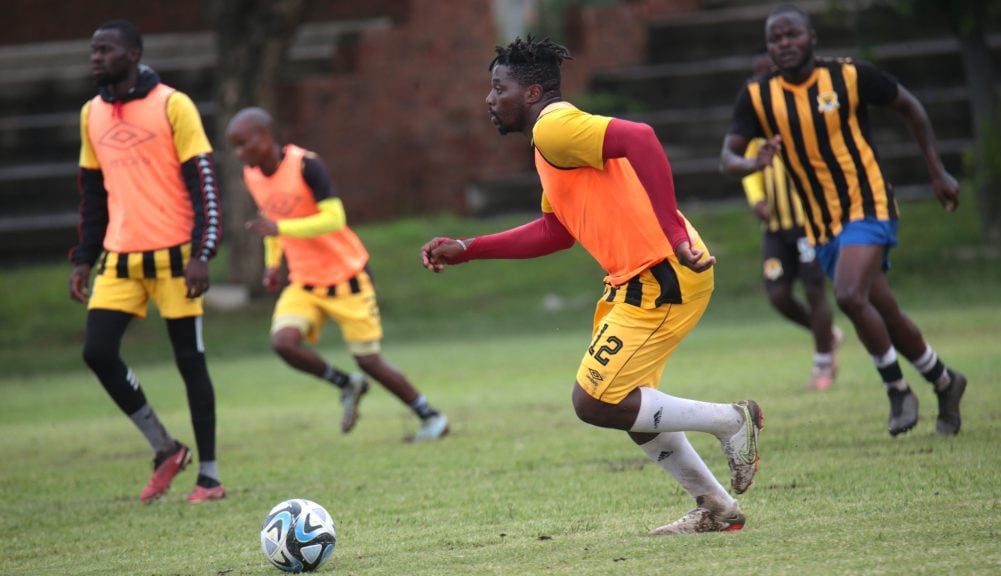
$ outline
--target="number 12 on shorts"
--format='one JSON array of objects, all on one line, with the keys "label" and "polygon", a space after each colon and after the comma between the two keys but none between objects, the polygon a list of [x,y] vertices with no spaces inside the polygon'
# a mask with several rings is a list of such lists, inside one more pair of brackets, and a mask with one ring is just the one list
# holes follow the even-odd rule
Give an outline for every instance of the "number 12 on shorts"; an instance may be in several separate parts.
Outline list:
[{"label": "number 12 on shorts", "polygon": [[607,366],[610,360],[609,357],[618,353],[623,348],[623,341],[614,335],[610,335],[605,339],[605,343],[596,349],[595,348],[602,340],[609,325],[604,323],[594,339],[588,349],[588,353],[603,366]]}]

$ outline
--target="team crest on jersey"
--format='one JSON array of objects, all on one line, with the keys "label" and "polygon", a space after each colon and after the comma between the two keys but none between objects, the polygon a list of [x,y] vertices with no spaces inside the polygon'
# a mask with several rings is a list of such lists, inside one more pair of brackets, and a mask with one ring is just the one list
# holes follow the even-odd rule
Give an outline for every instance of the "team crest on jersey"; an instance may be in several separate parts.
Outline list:
[{"label": "team crest on jersey", "polygon": [[838,96],[837,92],[834,91],[820,92],[817,97],[817,108],[819,113],[825,113],[837,111],[840,107]]},{"label": "team crest on jersey", "polygon": [[783,276],[784,272],[781,260],[777,258],[767,258],[763,264],[763,274],[766,279],[770,281],[774,281],[777,280]]}]

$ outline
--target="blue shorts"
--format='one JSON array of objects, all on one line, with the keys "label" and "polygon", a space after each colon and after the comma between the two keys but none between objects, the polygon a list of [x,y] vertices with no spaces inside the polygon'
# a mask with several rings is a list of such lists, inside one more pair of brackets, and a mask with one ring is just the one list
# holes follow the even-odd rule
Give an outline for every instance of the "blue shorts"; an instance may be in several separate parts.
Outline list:
[{"label": "blue shorts", "polygon": [[862,220],[847,223],[843,228],[840,234],[827,243],[816,247],[817,256],[827,276],[833,279],[839,253],[842,247],[850,245],[876,245],[885,247],[882,269],[886,271],[890,268],[889,255],[890,248],[897,245],[896,235],[898,220],[879,220],[873,217],[867,217]]}]

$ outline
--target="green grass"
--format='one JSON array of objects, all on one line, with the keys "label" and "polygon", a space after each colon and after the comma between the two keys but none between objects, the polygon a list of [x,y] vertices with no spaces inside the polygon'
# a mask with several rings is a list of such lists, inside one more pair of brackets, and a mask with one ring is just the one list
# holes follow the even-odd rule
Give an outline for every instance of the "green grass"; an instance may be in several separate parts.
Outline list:
[{"label": "green grass", "polygon": [[[293,373],[269,355],[219,361],[212,365],[218,394],[220,467],[230,497],[221,502],[192,507],[182,501],[195,476],[187,471],[162,501],[143,507],[136,498],[148,474],[148,448],[86,372],[4,380],[0,419],[6,457],[0,475],[0,537],[5,543],[0,574],[275,574],[259,550],[258,530],[269,507],[288,497],[308,497],[328,507],[336,521],[340,539],[327,574],[702,574],[732,571],[749,574],[995,574],[1001,564],[998,485],[1001,469],[994,446],[1001,431],[1001,389],[993,385],[1001,366],[994,334],[1001,318],[998,306],[982,306],[920,309],[915,315],[947,361],[963,369],[970,378],[961,436],[949,439],[934,436],[934,397],[926,384],[916,382],[924,416],[915,431],[893,440],[885,432],[886,402],[865,352],[852,340],[842,349],[840,381],[826,394],[801,390],[809,367],[809,343],[803,334],[770,315],[725,320],[712,311],[669,362],[662,388],[673,394],[718,402],[754,396],[766,410],[762,470],[753,488],[740,498],[749,523],[743,532],[680,538],[647,538],[644,531],[682,515],[692,502],[620,432],[595,429],[576,421],[569,405],[570,382],[588,338],[586,332],[399,343],[385,351],[453,420],[453,434],[436,446],[401,443],[416,421],[381,389],[370,395],[355,433],[339,434],[337,392],[315,380]],[[185,404],[173,367],[163,363],[142,368],[143,387],[169,427],[185,441],[192,441]],[[726,466],[715,440],[695,433],[692,441],[719,477],[726,479]],[[323,349],[339,362],[347,359],[337,348]]]},{"label": "green grass", "polygon": [[[999,346],[1001,267],[989,251],[978,248],[970,211],[946,218],[930,202],[904,205],[905,219],[890,278],[901,302],[945,360],[969,375],[962,435],[947,439],[934,436],[935,397],[909,366],[904,368],[921,398],[922,420],[913,432],[892,440],[885,432],[886,402],[870,360],[854,337],[842,349],[839,381],[827,394],[802,391],[810,362],[810,340],[767,308],[757,277],[758,229],[743,207],[687,211],[719,258],[717,291],[706,317],[669,362],[661,388],[672,394],[716,402],[755,397],[767,412],[761,475],[741,502],[749,523],[742,533],[648,539],[646,530],[681,516],[693,503],[621,433],[588,427],[575,419],[569,401],[571,381],[588,339],[592,306],[600,288],[600,271],[580,249],[532,262],[481,262],[432,276],[417,266],[417,247],[432,234],[468,234],[505,227],[521,219],[482,223],[443,217],[360,228],[371,252],[388,334],[384,351],[453,421],[453,434],[436,446],[403,444],[417,422],[380,388],[366,399],[360,424],[349,437],[339,434],[337,391],[286,368],[267,350],[268,301],[238,313],[209,313],[206,333],[217,394],[220,470],[230,496],[224,501],[193,507],[182,502],[195,477],[189,470],[162,501],[143,507],[136,498],[149,473],[149,448],[79,361],[84,310],[66,299],[67,266],[51,264],[6,271],[0,278],[0,362],[4,366],[0,426],[5,462],[0,468],[0,574],[276,575],[259,550],[258,530],[269,507],[288,497],[306,497],[327,506],[338,524],[338,547],[323,574],[558,574],[996,574],[1000,569],[1001,464],[994,447],[1001,432],[1001,350]],[[161,417],[181,440],[192,442],[185,400],[160,322],[152,319],[131,326],[124,352]],[[728,475],[715,439],[693,433],[692,442],[722,480]],[[342,366],[350,361],[332,330],[320,350]],[[550,312],[542,304],[546,294],[557,295],[562,307]]]}]

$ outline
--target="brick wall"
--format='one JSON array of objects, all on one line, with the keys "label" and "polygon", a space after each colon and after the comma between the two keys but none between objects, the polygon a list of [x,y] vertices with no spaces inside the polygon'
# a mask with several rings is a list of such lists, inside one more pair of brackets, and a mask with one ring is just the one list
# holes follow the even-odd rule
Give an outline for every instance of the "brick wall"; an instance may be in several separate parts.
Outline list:
[{"label": "brick wall", "polygon": [[[438,0],[411,0],[407,18],[389,29],[367,32],[339,50],[341,64],[332,76],[306,79],[288,90],[289,106],[283,114],[290,138],[316,151],[325,159],[353,219],[365,220],[406,214],[464,210],[464,187],[472,181],[491,179],[531,169],[532,155],[528,141],[516,133],[501,138],[489,121],[484,100],[489,89],[488,65],[498,43],[488,0],[445,2]],[[565,93],[570,99],[586,87],[591,69],[643,62],[646,55],[646,22],[653,16],[694,9],[695,0],[641,0],[581,10],[570,13],[567,31],[574,36],[566,41],[576,58],[565,65]]]},{"label": "brick wall", "polygon": [[[310,73],[283,86],[282,109],[274,112],[287,138],[322,155],[349,210],[353,222],[410,214],[463,210],[465,189],[471,183],[531,170],[531,148],[522,135],[499,136],[487,116],[484,99],[490,86],[488,67],[496,44],[511,40],[498,38],[490,0],[372,0],[364,2],[314,2],[306,21],[323,21],[381,16],[391,19],[388,27],[369,29],[344,38],[331,58],[332,72]],[[208,30],[209,24],[201,1],[139,2],[132,0],[89,0],[81,3],[58,0],[11,0],[5,3],[6,18],[0,19],[0,44],[87,38],[98,24],[117,17],[133,20],[144,34]],[[565,66],[565,93],[569,99],[585,89],[592,69],[642,62],[646,55],[646,23],[651,17],[694,9],[695,0],[627,0],[619,4],[574,10],[568,16],[564,40],[576,57]],[[213,139],[217,149],[225,148],[218,135]],[[178,82],[181,91],[190,88]]]}]

